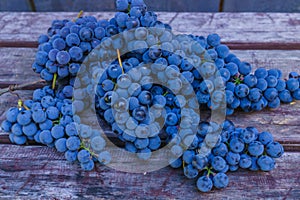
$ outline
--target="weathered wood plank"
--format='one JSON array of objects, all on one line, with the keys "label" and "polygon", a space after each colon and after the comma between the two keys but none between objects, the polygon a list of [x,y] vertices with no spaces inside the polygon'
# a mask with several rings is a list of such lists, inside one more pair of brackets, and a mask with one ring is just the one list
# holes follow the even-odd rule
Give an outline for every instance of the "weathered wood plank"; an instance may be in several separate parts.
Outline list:
[{"label": "weathered wood plank", "polygon": [[39,80],[39,75],[34,72],[31,67],[34,61],[37,49],[27,48],[0,48],[0,58],[1,56],[0,65],[0,82],[5,83],[22,83],[29,81],[31,82]]},{"label": "weathered wood plank", "polygon": [[300,11],[299,2],[300,1],[294,0],[288,0],[284,1],[278,0],[273,0],[271,4],[269,0],[245,0],[241,1],[237,0],[225,0],[224,5],[224,11],[227,12],[298,12]]},{"label": "weathered wood plank", "polygon": [[176,18],[171,24],[174,28],[174,32],[182,33],[204,35],[215,32],[219,34],[224,42],[258,42],[268,43],[271,42],[280,42],[284,43],[289,42],[299,42],[299,38],[295,36],[299,33],[300,19],[300,14],[284,13],[208,13],[210,14],[202,13],[179,13]]},{"label": "weathered wood plank", "polygon": [[[300,18],[300,13],[183,13],[159,12],[158,15],[160,21],[171,23],[172,26],[175,33],[183,33],[201,35],[206,35],[215,32],[221,35],[223,42],[244,43],[251,43],[255,42],[267,44],[271,42],[294,43],[299,50],[300,39],[296,36],[299,34]],[[4,41],[28,41],[35,42],[39,35],[46,32],[53,19],[63,19],[65,18],[72,19],[76,17],[77,13],[61,13],[57,12],[51,13],[12,13],[4,12],[0,14],[0,44]],[[93,14],[99,19],[107,19],[112,17],[115,13],[105,12],[99,13],[86,13],[86,15]],[[280,46],[274,46],[274,48],[280,48]]]},{"label": "weathered wood plank", "polygon": [[[101,3],[96,3],[92,0],[57,0],[53,1],[45,0],[39,0],[37,1],[31,0],[35,5],[36,11],[41,12],[55,12],[60,11],[71,12],[75,12],[79,10],[99,12],[100,11],[115,11],[115,5],[114,1],[110,0],[101,0]],[[208,2],[205,0],[199,0],[195,2],[194,0],[178,0],[174,2],[170,2],[169,0],[160,0],[159,2],[150,0],[144,0],[149,9],[154,10],[176,12],[174,11],[185,12],[218,12],[219,0],[210,1]],[[2,0],[0,3],[0,11],[32,11],[32,6],[29,5],[30,0],[23,1],[15,0]],[[14,6],[17,2],[18,6]]]},{"label": "weathered wood plank", "polygon": [[[35,58],[36,48],[0,48],[0,57],[2,58],[0,61],[0,88],[5,87],[9,84],[17,84],[35,81],[39,79],[39,75],[32,71],[31,66]],[[273,68],[277,68],[283,70],[283,76],[287,77],[289,72],[294,70],[300,72],[300,50],[287,51],[279,50],[232,50],[242,61],[246,61],[251,63],[255,69],[259,67],[264,67],[269,69]]]},{"label": "weathered wood plank", "polygon": [[[7,12],[2,12],[0,15],[0,41],[27,41],[36,42],[40,34],[45,34],[54,19],[68,19],[70,20],[75,19],[78,13],[66,12],[53,12],[35,13],[25,12],[21,13]],[[95,13],[86,12],[85,15],[92,15],[99,19],[108,19],[112,18],[115,14],[114,12],[103,12]],[[159,12],[159,17],[166,22],[170,22],[176,15],[176,13]]]},{"label": "weathered wood plank", "polygon": [[91,172],[84,172],[79,168],[77,164],[70,164],[65,161],[62,155],[47,147],[25,147],[6,145],[0,145],[0,186],[0,195],[2,199],[22,198],[31,199],[39,197],[45,199],[71,199],[75,198],[86,199],[96,198],[111,199],[176,199],[197,199],[201,198],[210,199],[259,199],[263,198],[274,199],[297,199],[300,195],[299,171],[295,171],[295,167],[300,165],[299,153],[285,153],[283,157],[277,160],[277,164],[276,169],[269,173],[259,172],[252,172],[243,170],[233,173],[229,173],[230,183],[226,189],[220,190],[213,190],[212,192],[205,194],[198,192],[195,186],[195,180],[189,180],[185,178],[180,170],[175,170],[167,167],[155,172],[147,173],[146,175],[121,172],[102,166],[97,166],[95,170]]}]

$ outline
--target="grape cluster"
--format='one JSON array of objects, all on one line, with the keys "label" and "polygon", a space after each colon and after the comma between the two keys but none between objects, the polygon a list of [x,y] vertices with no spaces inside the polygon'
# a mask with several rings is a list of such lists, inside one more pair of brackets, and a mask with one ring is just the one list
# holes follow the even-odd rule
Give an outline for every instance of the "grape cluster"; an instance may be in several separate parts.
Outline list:
[{"label": "grape cluster", "polygon": [[[91,129],[88,125],[80,124],[80,118],[73,115],[72,104],[72,99],[61,99],[50,86],[46,86],[41,89],[37,89],[33,92],[33,96],[32,100],[26,100],[18,107],[11,107],[6,113],[6,119],[2,123],[3,130],[10,133],[9,136],[11,142],[19,145],[23,145],[30,141],[34,141],[38,143],[53,147],[59,152],[64,154],[66,159],[70,162],[74,162],[78,160],[84,170],[92,170],[94,166],[94,159],[99,159],[99,163],[103,163],[102,153],[106,152],[104,149],[106,143],[99,131]],[[90,146],[84,145],[89,142]],[[82,141],[79,137],[84,138]],[[96,152],[92,154],[92,156],[90,152]],[[85,159],[82,158],[84,154]],[[110,158],[105,159],[109,160]]]},{"label": "grape cluster", "polygon": [[[127,42],[129,46],[128,49],[137,48],[144,48],[148,45],[149,51],[138,50],[133,52],[140,55],[132,55],[128,56],[139,59],[126,63],[129,69],[140,63],[152,63],[162,57],[167,59],[166,65],[175,65],[179,68],[181,73],[185,70],[184,76],[190,81],[197,96],[199,104],[204,105],[213,110],[219,109],[219,104],[215,102],[224,101],[219,95],[212,95],[212,91],[219,87],[225,90],[227,107],[226,112],[227,116],[233,114],[235,110],[239,108],[246,112],[263,110],[265,108],[278,108],[281,103],[289,103],[295,99],[299,101],[300,97],[299,81],[297,73],[291,75],[290,80],[286,81],[282,79],[282,72],[277,69],[266,70],[265,68],[258,68],[253,74],[251,64],[246,62],[242,62],[236,55],[232,54],[227,46],[221,43],[221,38],[216,34],[210,34],[208,37],[188,35],[190,40],[181,35],[176,42],[173,42],[171,32],[165,30],[171,30],[170,26],[157,20],[157,16],[154,12],[148,11],[144,2],[140,0],[129,1],[125,0],[119,0],[115,2],[118,11],[113,19],[107,20],[98,20],[91,16],[82,17],[75,20],[74,22],[69,20],[54,20],[48,31],[48,35],[40,35],[38,51],[36,55],[36,60],[32,66],[35,71],[40,74],[41,78],[50,82],[57,77],[58,81],[54,81],[62,87],[66,87],[66,85],[74,86],[75,78],[82,63],[86,58],[96,47],[102,43],[106,46],[112,44],[116,49],[124,48],[122,43]],[[190,59],[198,59],[198,62],[208,61],[214,64],[214,72],[219,73],[220,78],[213,80],[203,80],[203,74],[199,74],[199,69],[196,62]],[[131,42],[133,36],[128,33],[127,40],[123,41],[119,38],[111,41],[111,37],[120,33],[135,29],[134,35],[135,40]],[[196,51],[194,56],[187,59],[181,54],[188,48]],[[147,34],[143,27],[147,28],[152,27],[162,30],[156,35]],[[167,53],[162,51],[162,49],[175,53],[171,56],[166,56]],[[191,46],[191,41],[195,41],[199,44]],[[177,84],[170,84],[174,87],[178,86],[178,82],[172,81]],[[66,97],[73,96],[70,91]],[[170,79],[160,74],[161,78]],[[201,53],[201,59],[196,57]],[[108,53],[102,51],[97,54]],[[202,70],[206,66],[200,66]],[[85,80],[87,86],[89,80]],[[120,67],[117,73],[121,71]]]},{"label": "grape cluster", "polygon": [[157,20],[157,14],[148,10],[143,0],[116,0],[117,13],[111,20],[98,20],[92,16],[79,17],[73,21],[69,20],[54,20],[46,35],[41,35],[38,40],[39,46],[32,69],[49,83],[46,87],[34,91],[32,100],[27,100],[17,107],[8,109],[6,119],[2,124],[2,129],[10,133],[9,137],[12,142],[21,145],[25,144],[29,139],[51,147],[55,147],[57,151],[65,154],[65,158],[70,162],[78,161],[84,170],[93,170],[96,161],[106,165],[112,160],[105,134],[87,123],[91,118],[85,119],[85,114],[94,112],[100,121],[105,121],[120,140],[124,143],[124,147],[128,152],[135,153],[139,159],[149,161],[153,153],[165,147],[169,148],[168,162],[172,168],[183,168],[184,175],[188,178],[198,178],[197,186],[200,191],[207,192],[214,187],[218,189],[226,187],[229,182],[226,171],[235,171],[239,168],[268,171],[275,167],[275,158],[279,158],[284,153],[283,148],[278,142],[274,142],[271,134],[267,132],[260,133],[254,127],[236,128],[230,120],[221,123],[200,121],[199,108],[206,107],[212,110],[212,120],[215,112],[221,118],[231,114],[239,108],[246,112],[261,110],[266,107],[277,108],[281,102],[286,103],[300,99],[299,76],[296,72],[291,72],[288,80],[283,80],[281,70],[258,68],[253,74],[251,64],[239,60],[221,41],[217,34],[211,34],[207,37],[188,35],[174,35],[169,25]]},{"label": "grape cluster", "polygon": [[[297,72],[291,72],[289,76],[289,80],[284,80],[282,77],[282,72],[278,69],[270,69],[268,70],[262,67],[257,69],[253,72],[251,64],[247,62],[242,62],[237,56],[230,52],[229,48],[220,42],[220,37],[216,34],[210,34],[207,38],[195,36],[190,36],[194,39],[199,42],[209,55],[214,62],[223,80],[225,88],[227,108],[226,111],[226,115],[230,115],[234,113],[235,110],[239,108],[245,112],[256,111],[260,111],[266,108],[278,108],[281,103],[290,103],[294,100],[300,100],[299,92],[300,92],[299,86],[300,80]],[[210,104],[211,98],[207,97],[199,103],[207,104],[209,108],[214,109]],[[207,96],[207,92],[200,89],[199,97]],[[196,85],[201,85],[201,82],[197,82]],[[213,84],[209,83],[210,88],[211,86]]]},{"label": "grape cluster", "polygon": [[[272,134],[268,132],[260,132],[254,127],[240,128],[235,127],[231,121],[225,120],[223,124],[219,128],[216,123],[201,122],[199,125],[197,135],[198,141],[211,142],[205,137],[220,128],[222,129],[222,130],[217,143],[209,155],[205,156],[199,152],[202,142],[193,146],[193,147],[184,152],[182,157],[174,161],[171,165],[174,168],[178,168],[183,166],[183,171],[185,176],[190,179],[198,178],[197,183],[197,188],[203,192],[208,192],[214,187],[218,189],[226,187],[229,183],[229,179],[225,173],[229,171],[232,172],[236,171],[240,168],[255,171],[261,170],[264,171],[271,171],[275,166],[275,159],[280,157],[284,154],[284,150],[281,144],[273,140]],[[175,154],[179,151],[181,151],[180,146],[178,146],[171,152]]]}]

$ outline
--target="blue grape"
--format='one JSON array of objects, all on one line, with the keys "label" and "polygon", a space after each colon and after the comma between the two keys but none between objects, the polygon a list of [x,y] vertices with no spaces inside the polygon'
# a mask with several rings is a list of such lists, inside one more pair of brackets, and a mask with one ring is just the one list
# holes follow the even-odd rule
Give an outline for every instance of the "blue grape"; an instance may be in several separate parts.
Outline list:
[{"label": "blue grape", "polygon": [[148,148],[143,148],[145,149],[138,150],[137,157],[142,160],[148,160],[151,156],[151,150]]},{"label": "blue grape", "polygon": [[269,156],[273,158],[278,158],[282,156],[284,152],[283,146],[280,143],[276,142],[272,142],[268,144],[266,148],[266,151]]},{"label": "blue grape", "polygon": [[217,188],[217,189],[221,189],[227,187],[229,183],[229,179],[227,175],[224,173],[217,173],[213,178],[213,186]]},{"label": "blue grape", "polygon": [[91,160],[91,156],[90,152],[84,149],[82,150],[80,150],[77,155],[77,158],[80,163],[86,163],[90,161]]},{"label": "blue grape", "polygon": [[300,100],[300,89],[295,90],[292,94],[293,98],[297,100]]},{"label": "blue grape", "polygon": [[184,162],[188,164],[192,163],[193,159],[194,155],[195,157],[195,152],[190,150],[188,150],[183,153],[183,157],[182,157]]},{"label": "blue grape", "polygon": [[250,167],[251,167],[252,163],[252,160],[250,156],[246,154],[242,154],[240,157],[239,166],[244,169],[246,169]]},{"label": "blue grape", "polygon": [[51,132],[52,137],[56,139],[63,138],[65,134],[64,127],[60,125],[56,125],[52,127]]},{"label": "blue grape", "polygon": [[[241,74],[245,76],[246,76],[251,72],[252,68],[251,64],[247,62],[242,62],[237,65],[239,65],[239,69],[238,69],[240,73]],[[233,62],[234,62],[234,60],[230,61]],[[236,57],[233,59],[237,59]]]},{"label": "blue grape", "polygon": [[98,152],[104,149],[104,148],[106,144],[105,140],[100,136],[97,136],[91,139],[91,146],[94,151]]},{"label": "blue grape", "polygon": [[197,181],[197,187],[199,191],[204,192],[208,192],[212,189],[213,185],[213,183],[212,181],[209,177],[205,176],[201,176]]},{"label": "blue grape", "polygon": [[80,163],[81,168],[85,171],[92,171],[94,168],[94,161],[93,160],[89,160],[89,161],[84,163]]},{"label": "blue grape", "polygon": [[81,48],[74,46],[70,48],[69,51],[70,58],[71,60],[76,62],[80,61],[83,57],[83,52]]},{"label": "blue grape", "polygon": [[58,119],[59,117],[59,113],[60,115],[58,108],[54,107],[55,106],[51,106],[47,108],[46,113],[48,119],[53,120]]},{"label": "blue grape", "polygon": [[260,142],[264,145],[266,145],[272,142],[273,142],[273,137],[271,133],[267,132],[263,132],[259,134],[258,138]]},{"label": "blue grape", "polygon": [[[61,50],[65,49],[66,45],[65,40],[61,38],[58,38],[54,40],[52,44],[54,49]],[[49,54],[51,51],[50,49],[50,51]]]},{"label": "blue grape", "polygon": [[296,79],[292,78],[288,80],[287,80],[286,84],[286,88],[291,92],[295,91],[295,90],[299,89],[299,81]]},{"label": "blue grape", "polygon": [[236,75],[238,72],[238,66],[234,63],[231,62],[227,64],[226,63],[225,68],[230,72],[231,76],[232,76]]},{"label": "blue grape", "polygon": [[234,137],[230,140],[230,150],[235,153],[239,153],[243,151],[245,146],[243,141],[240,138]]},{"label": "blue grape", "polygon": [[11,121],[10,123],[8,120],[4,120],[1,124],[2,129],[6,132],[10,132],[12,127]]},{"label": "blue grape", "polygon": [[65,51],[59,51],[56,56],[56,59],[59,64],[64,65],[68,64],[71,58],[69,53]]},{"label": "blue grape", "polygon": [[187,178],[192,179],[197,177],[199,172],[198,171],[196,168],[194,168],[192,164],[189,164],[185,166],[183,170],[184,172],[184,174]]},{"label": "blue grape", "polygon": [[279,107],[280,105],[280,100],[277,96],[273,101],[268,102],[268,106],[269,108],[273,108],[274,109]]},{"label": "blue grape", "polygon": [[259,79],[260,78],[265,79],[268,75],[268,71],[264,68],[259,68],[255,70],[255,76]]},{"label": "blue grape", "polygon": [[67,151],[66,140],[66,138],[61,138],[55,141],[55,147],[57,151],[62,153]]},{"label": "blue grape", "polygon": [[22,112],[18,113],[17,117],[17,121],[19,124],[25,126],[23,125],[28,125],[31,121],[31,116],[32,116],[30,111],[28,110],[23,110],[25,111],[20,111]]},{"label": "blue grape", "polygon": [[48,130],[44,130],[40,133],[39,138],[41,142],[41,143],[47,145],[52,143],[53,142],[53,138],[50,131]]},{"label": "blue grape", "polygon": [[259,157],[257,161],[257,165],[259,166],[262,171],[270,171],[274,169],[275,165],[275,160],[272,158],[268,156],[264,155],[263,155]]},{"label": "blue grape", "polygon": [[48,54],[46,52],[42,51],[38,51],[36,54],[35,62],[39,65],[43,66],[44,65],[45,65],[48,59]]},{"label": "blue grape", "polygon": [[249,87],[251,88],[255,86],[257,84],[257,80],[256,76],[255,76],[251,74],[250,74],[246,76],[245,75],[243,82],[244,80],[244,84],[245,84]]},{"label": "blue grape", "polygon": [[31,123],[22,127],[22,130],[25,135],[29,137],[32,136],[34,136],[38,130],[38,129],[35,123],[31,122]]},{"label": "blue grape", "polygon": [[236,153],[229,151],[229,152],[226,156],[226,160],[229,165],[238,165],[240,160],[240,155],[237,153]]},{"label": "blue grape", "polygon": [[180,158],[176,159],[171,159],[169,160],[169,164],[171,167],[176,169],[181,167],[182,165],[182,159]]},{"label": "blue grape", "polygon": [[250,143],[248,147],[248,151],[250,155],[258,157],[256,156],[258,156],[262,155],[264,151],[264,146],[261,142],[257,141],[254,141]]},{"label": "blue grape", "polygon": [[293,100],[293,98],[290,92],[291,91],[284,89],[286,90],[280,91],[278,96],[281,102],[286,103],[291,103]]},{"label": "blue grape", "polygon": [[208,35],[207,39],[207,43],[211,46],[215,47],[219,45],[220,45],[220,36],[217,34],[212,34]]},{"label": "blue grape", "polygon": [[216,51],[217,51],[219,57],[222,58],[226,58],[227,57],[229,53],[229,49],[228,46],[224,45],[220,45],[216,47]]},{"label": "blue grape", "polygon": [[212,160],[211,164],[213,169],[217,171],[222,171],[226,166],[226,162],[223,158],[219,156],[215,156]]},{"label": "blue grape", "polygon": [[94,36],[94,33],[92,29],[86,27],[82,27],[84,28],[81,28],[79,32],[79,36],[82,41],[91,41]]},{"label": "blue grape", "polygon": [[67,135],[71,137],[72,136],[77,136],[78,134],[77,128],[76,127],[76,123],[74,122],[67,124],[65,128],[65,131]]},{"label": "blue grape", "polygon": [[283,91],[284,89],[285,91],[286,86],[286,82],[283,80],[279,79],[277,83],[277,86],[275,87],[278,91],[279,92]]},{"label": "blue grape", "polygon": [[246,97],[249,93],[249,87],[247,85],[243,84],[238,84],[240,85],[236,86],[235,90],[235,94],[239,97],[241,98]]},{"label": "blue grape", "polygon": [[66,146],[69,150],[74,151],[79,149],[80,148],[81,142],[79,138],[80,137],[74,136],[69,137],[66,141]]},{"label": "blue grape", "polygon": [[98,156],[98,160],[101,164],[106,165],[110,163],[112,159],[111,155],[108,151],[105,151],[101,152]]},{"label": "blue grape", "polygon": [[269,101],[274,101],[278,96],[278,91],[274,88],[267,88],[269,89],[265,90],[264,95],[265,98]]},{"label": "blue grape", "polygon": [[22,135],[22,136],[13,135],[13,142],[18,145],[22,145],[26,143],[27,141],[26,137]]},{"label": "blue grape", "polygon": [[148,148],[153,151],[159,149],[159,148],[161,145],[161,140],[159,136],[155,136],[157,137],[152,137],[149,139],[149,143]]},{"label": "blue grape", "polygon": [[263,78],[259,78],[257,81],[256,87],[262,91],[264,91],[268,88],[268,84],[266,80]]},{"label": "blue grape", "polygon": [[65,157],[68,162],[75,162],[77,160],[77,156],[78,152],[76,151],[71,151],[69,150],[65,152]]},{"label": "blue grape", "polygon": [[23,133],[22,126],[20,124],[16,123],[11,126],[11,131],[14,135],[19,136],[21,136]]},{"label": "blue grape", "polygon": [[215,149],[214,147],[212,151],[214,155],[218,156],[225,157],[228,152],[228,148],[227,148],[226,144],[222,143],[218,146],[215,147]]},{"label": "blue grape", "polygon": [[6,112],[6,120],[10,122],[10,123],[14,123],[17,122],[17,117],[19,112],[18,108],[13,108],[15,107],[11,108]]},{"label": "blue grape", "polygon": [[75,33],[71,33],[67,35],[66,38],[66,42],[69,47],[74,46],[78,46],[80,44],[80,40],[79,36]]},{"label": "blue grape", "polygon": [[149,144],[149,139],[147,138],[137,138],[134,142],[135,147],[138,149],[142,149],[146,148]]}]

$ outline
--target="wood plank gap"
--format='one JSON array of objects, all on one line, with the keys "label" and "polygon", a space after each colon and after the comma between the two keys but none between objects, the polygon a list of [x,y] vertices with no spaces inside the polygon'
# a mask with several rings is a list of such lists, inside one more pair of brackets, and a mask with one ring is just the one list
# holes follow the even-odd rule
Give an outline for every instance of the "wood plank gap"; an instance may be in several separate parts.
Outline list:
[{"label": "wood plank gap", "polygon": [[[36,84],[27,86],[22,88],[22,90],[34,90],[40,88],[41,88],[47,85],[46,83],[38,83]],[[17,85],[24,84],[24,82],[12,82],[6,83],[8,82],[1,82],[0,80],[0,89],[7,88],[12,85]]]},{"label": "wood plank gap", "polygon": [[[251,42],[247,43],[243,42],[225,42],[222,44],[224,44],[228,45],[231,50],[300,50],[300,42],[285,42],[287,43],[281,42],[271,42],[267,43],[261,42]],[[31,41],[0,41],[0,48],[37,48],[38,44],[37,42]]]},{"label": "wood plank gap", "polygon": [[224,44],[228,45],[229,48],[233,50],[300,50],[300,43],[292,43],[286,42],[288,43],[276,42],[264,43],[260,42],[256,42],[250,43],[252,42],[247,43],[241,42],[227,42],[229,43],[224,42]]},{"label": "wood plank gap", "polygon": [[[300,152],[300,143],[296,142],[291,142],[281,141],[277,141],[280,142],[283,146],[285,151],[288,152]],[[124,147],[124,143],[120,141],[117,137],[112,134],[109,133],[108,136],[109,139],[118,146],[122,147],[123,145]],[[0,135],[0,144],[9,144],[13,145],[10,141],[8,135]],[[35,146],[43,146],[43,145],[34,141],[28,141],[28,145]],[[164,141],[163,142],[164,144]]]}]

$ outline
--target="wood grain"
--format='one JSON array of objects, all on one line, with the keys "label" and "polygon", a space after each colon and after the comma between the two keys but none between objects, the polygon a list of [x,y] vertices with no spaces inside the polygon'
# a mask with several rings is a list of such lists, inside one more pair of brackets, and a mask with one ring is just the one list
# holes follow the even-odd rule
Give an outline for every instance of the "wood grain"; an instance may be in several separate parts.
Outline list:
[{"label": "wood grain", "polygon": [[80,170],[77,164],[70,164],[65,161],[62,155],[47,147],[25,147],[6,145],[0,145],[1,156],[0,161],[0,196],[5,199],[18,198],[31,198],[38,197],[44,199],[91,199],[95,198],[106,199],[184,199],[261,199],[262,197],[270,199],[286,198],[287,199],[296,199],[300,196],[299,171],[294,171],[295,166],[299,166],[299,153],[286,153],[282,158],[278,159],[276,169],[269,173],[259,172],[240,171],[233,173],[229,173],[230,183],[226,189],[222,190],[213,190],[212,192],[205,194],[198,192],[195,186],[195,180],[189,180],[184,177],[182,171],[169,168],[164,168],[155,172],[147,173],[146,175],[121,172],[105,167],[97,165],[96,169],[91,172],[84,172]]},{"label": "wood grain", "polygon": [[36,81],[40,79],[38,74],[34,73],[34,72],[31,67],[34,61],[35,57],[36,49],[20,48],[0,48],[0,58],[1,56],[0,65],[0,82],[5,83],[23,83],[28,81],[33,82],[31,81]]},{"label": "wood grain", "polygon": [[206,35],[215,32],[220,34],[223,42],[241,42],[245,43],[260,42],[266,43],[273,42],[280,42],[284,43],[291,42],[299,42],[299,37],[294,37],[299,33],[300,19],[300,14],[284,13],[207,13],[179,13],[176,18],[171,24],[175,32],[182,33],[202,35]]},{"label": "wood grain", "polygon": [[[51,26],[51,22],[55,19],[67,19],[71,20],[75,19],[78,13],[70,12],[44,12],[40,13],[20,12],[0,12],[0,41],[7,42],[7,41],[36,42],[40,34],[45,34],[50,26]],[[95,13],[85,12],[84,15],[92,15],[99,19],[109,19],[113,17],[115,13],[111,12],[101,12]],[[159,13],[160,18],[164,20],[164,22],[170,22],[176,15],[176,13],[166,12]]]},{"label": "wood grain", "polygon": [[[299,34],[300,20],[300,13],[186,13],[158,12],[159,20],[171,24],[175,33],[183,33],[201,35],[205,36],[214,32],[220,34],[223,42],[240,43],[261,43],[266,44],[274,42],[294,44],[299,50],[300,38],[296,36]],[[36,42],[39,35],[45,33],[50,25],[53,19],[72,19],[76,17],[77,13],[58,13],[60,12],[52,13],[14,13],[2,12],[0,15],[0,45],[4,42],[20,41],[21,42]],[[110,12],[102,12],[100,13],[85,13],[85,15],[93,15],[99,19],[110,19],[114,14]],[[280,48],[280,46],[274,46],[274,48]]]}]

